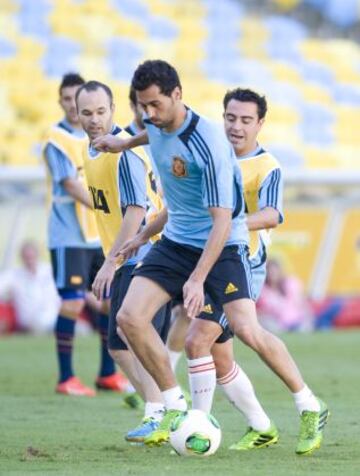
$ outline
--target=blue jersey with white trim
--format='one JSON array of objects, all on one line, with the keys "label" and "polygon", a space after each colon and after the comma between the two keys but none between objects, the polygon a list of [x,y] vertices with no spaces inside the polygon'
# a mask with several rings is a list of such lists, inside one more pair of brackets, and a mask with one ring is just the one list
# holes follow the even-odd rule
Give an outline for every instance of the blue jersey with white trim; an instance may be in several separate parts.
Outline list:
[{"label": "blue jersey with white trim", "polygon": [[214,222],[208,209],[213,207],[231,209],[233,213],[232,228],[226,245],[248,244],[248,231],[245,223],[244,202],[242,194],[241,173],[236,163],[234,152],[225,135],[222,128],[199,116],[188,108],[186,118],[181,127],[173,132],[169,133],[156,127],[145,118],[144,122],[148,133],[152,155],[159,174],[168,210],[168,221],[164,230],[164,235],[175,242],[200,248],[204,248]]}]

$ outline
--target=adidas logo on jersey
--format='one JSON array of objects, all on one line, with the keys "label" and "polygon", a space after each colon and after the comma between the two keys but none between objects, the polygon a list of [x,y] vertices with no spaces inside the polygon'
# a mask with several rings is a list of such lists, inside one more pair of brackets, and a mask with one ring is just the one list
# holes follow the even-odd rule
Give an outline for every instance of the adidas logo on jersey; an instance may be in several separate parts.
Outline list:
[{"label": "adidas logo on jersey", "polygon": [[202,310],[202,312],[209,314],[213,314],[213,310],[211,304],[208,304],[204,306]]},{"label": "adidas logo on jersey", "polygon": [[225,294],[230,294],[235,292],[239,290],[238,289],[233,283],[229,282],[225,290]]}]

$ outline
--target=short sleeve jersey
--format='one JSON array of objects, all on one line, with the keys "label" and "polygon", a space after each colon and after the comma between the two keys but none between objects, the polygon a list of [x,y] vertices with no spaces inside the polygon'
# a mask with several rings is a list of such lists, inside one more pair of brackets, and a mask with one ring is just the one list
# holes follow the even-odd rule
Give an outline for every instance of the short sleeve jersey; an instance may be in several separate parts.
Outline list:
[{"label": "short sleeve jersey", "polygon": [[237,166],[234,152],[221,127],[199,116],[188,108],[185,120],[179,130],[169,133],[156,127],[145,118],[144,122],[148,133],[152,156],[159,174],[168,210],[168,221],[164,230],[164,235],[175,242],[200,248],[204,248],[213,224],[211,215],[209,211],[210,207],[231,209],[233,217],[231,233],[225,245],[248,244],[248,233],[245,220],[240,169]]}]

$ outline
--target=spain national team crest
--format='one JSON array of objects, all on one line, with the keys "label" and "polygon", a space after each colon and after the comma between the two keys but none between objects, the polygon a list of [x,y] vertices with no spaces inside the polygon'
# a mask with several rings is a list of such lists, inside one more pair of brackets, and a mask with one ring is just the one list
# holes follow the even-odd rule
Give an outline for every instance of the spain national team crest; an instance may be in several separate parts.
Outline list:
[{"label": "spain national team crest", "polygon": [[173,157],[172,168],[172,172],[175,176],[180,178],[188,176],[185,160],[178,156],[174,156],[176,157]]}]

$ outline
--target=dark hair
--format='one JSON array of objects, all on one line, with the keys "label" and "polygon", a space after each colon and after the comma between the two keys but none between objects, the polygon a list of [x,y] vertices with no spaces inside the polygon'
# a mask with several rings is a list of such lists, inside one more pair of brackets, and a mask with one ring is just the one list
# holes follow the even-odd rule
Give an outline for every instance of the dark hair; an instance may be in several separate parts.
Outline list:
[{"label": "dark hair", "polygon": [[181,88],[180,80],[177,72],[173,66],[162,60],[148,60],[138,66],[133,76],[131,84],[132,88],[137,91],[142,91],[153,85],[157,85],[159,88],[161,93],[167,96],[170,96],[173,90],[177,87]]},{"label": "dark hair", "polygon": [[84,90],[88,92],[98,90],[99,88],[103,89],[109,98],[110,104],[113,104],[113,94],[110,88],[105,84],[95,80],[92,80],[85,83],[77,90],[75,98],[76,102],[77,103],[80,92]]},{"label": "dark hair", "polygon": [[137,105],[137,101],[136,92],[132,85],[129,91],[129,99],[132,104],[136,106]]},{"label": "dark hair", "polygon": [[79,74],[75,73],[68,73],[63,76],[59,89],[59,93],[61,94],[63,88],[75,86],[80,85],[80,86],[84,84],[86,82],[85,81]]},{"label": "dark hair", "polygon": [[265,96],[261,96],[257,93],[249,89],[236,88],[232,90],[227,91],[226,95],[225,95],[223,100],[224,110],[226,110],[228,103],[233,99],[242,102],[254,102],[257,106],[258,115],[259,119],[263,119],[265,117],[267,110],[267,102]]}]

